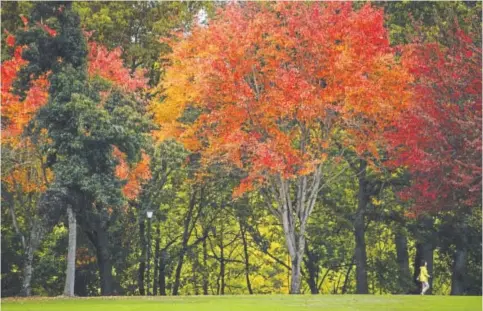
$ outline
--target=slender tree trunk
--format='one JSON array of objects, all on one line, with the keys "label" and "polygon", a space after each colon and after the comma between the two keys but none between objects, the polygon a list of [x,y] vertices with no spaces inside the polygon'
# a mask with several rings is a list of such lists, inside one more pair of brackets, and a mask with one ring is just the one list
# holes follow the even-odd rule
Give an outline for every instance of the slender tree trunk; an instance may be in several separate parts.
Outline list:
[{"label": "slender tree trunk", "polygon": [[395,241],[397,261],[398,265],[398,269],[399,293],[409,293],[411,286],[411,276],[409,268],[409,257],[407,245],[407,238],[405,230],[402,228],[397,228],[395,234]]},{"label": "slender tree trunk", "polygon": [[355,247],[356,278],[356,294],[368,294],[368,287],[367,276],[366,263],[367,259],[366,256],[365,233],[364,218],[363,211],[359,210],[356,214],[354,225]]},{"label": "slender tree trunk", "polygon": [[68,249],[67,262],[66,279],[64,289],[64,296],[74,296],[75,278],[76,251],[76,247],[77,229],[76,216],[74,211],[69,204],[67,207],[68,220],[69,228]]},{"label": "slender tree trunk", "polygon": [[6,206],[8,206],[12,221],[13,226],[16,234],[20,237],[22,248],[24,252],[25,259],[23,263],[23,274],[22,285],[20,293],[20,296],[32,296],[31,283],[33,272],[33,265],[34,253],[38,248],[43,237],[45,230],[44,225],[41,218],[33,217],[31,223],[30,237],[27,242],[24,235],[21,231],[18,224],[14,208],[14,199],[13,194],[6,190],[2,184],[2,199],[5,199]]},{"label": "slender tree trunk", "polygon": [[465,278],[466,264],[467,250],[462,247],[457,247],[454,257],[454,261],[452,271],[451,295],[463,295],[465,292]]},{"label": "slender tree trunk", "polygon": [[146,292],[148,296],[151,295],[150,288],[151,283],[150,282],[150,276],[151,270],[150,272],[151,258],[151,251],[152,247],[151,240],[151,226],[152,228],[151,222],[151,218],[148,218],[148,235],[147,254],[147,262],[146,281],[147,287]]},{"label": "slender tree trunk", "polygon": [[180,280],[183,263],[186,250],[186,245],[183,245],[183,247],[178,257],[178,261],[175,273],[175,279],[173,285],[172,295],[175,296],[179,295]]},{"label": "slender tree trunk", "polygon": [[[302,277],[301,272],[301,266],[305,249],[305,241],[306,225],[315,205],[319,188],[321,177],[321,167],[317,167],[310,183],[307,176],[300,177],[297,181],[296,202],[293,202],[290,189],[290,181],[284,180],[279,176],[276,184],[272,185],[272,192],[278,200],[279,210],[275,212],[269,204],[270,210],[278,217],[282,224],[288,252],[291,260],[291,275],[290,294],[300,294],[300,289]],[[278,187],[278,191],[275,190],[275,185]]]},{"label": "slender tree trunk", "polygon": [[145,291],[144,280],[146,268],[146,248],[145,229],[144,218],[141,218],[143,219],[139,221],[139,234],[141,250],[141,255],[139,264],[138,275],[138,286],[140,295],[145,295]]},{"label": "slender tree trunk", "polygon": [[250,295],[252,295],[253,291],[251,285],[249,274],[250,274],[250,270],[249,255],[247,242],[246,235],[246,231],[243,224],[241,220],[239,222],[241,235],[243,244],[244,256],[245,276],[246,280],[247,288]]},{"label": "slender tree trunk", "polygon": [[309,248],[309,246],[307,243],[306,247],[305,258],[304,262],[308,273],[308,277],[307,282],[309,286],[312,295],[313,294],[318,294],[319,292],[316,279],[317,275],[317,271],[315,254],[312,253]]},{"label": "slender tree trunk", "polygon": [[350,275],[353,265],[352,261],[348,268],[345,276],[344,283],[342,289],[342,294],[346,294],[347,292],[347,288],[349,283]]},{"label": "slender tree trunk", "polygon": [[153,286],[153,295],[155,296],[157,295],[158,285],[158,274],[160,255],[160,225],[158,221],[156,229],[156,242],[155,246],[154,265]]},{"label": "slender tree trunk", "polygon": [[209,275],[207,261],[207,247],[206,238],[203,242],[203,280],[202,284],[203,290],[203,295],[208,295],[208,281]]},{"label": "slender tree trunk", "polygon": [[452,274],[451,295],[463,295],[465,292],[465,280],[466,272],[467,250],[467,231],[467,225],[464,219],[462,225],[456,240],[456,248],[454,256],[454,260],[452,270]]},{"label": "slender tree trunk", "polygon": [[224,250],[223,237],[224,239],[223,230],[223,226],[222,224],[221,241],[219,247],[220,245],[220,278],[221,282],[220,293],[222,295],[224,295],[225,287],[225,265]]},{"label": "slender tree trunk", "polygon": [[166,290],[166,274],[165,270],[166,270],[167,250],[163,249],[164,250],[161,250],[160,258],[159,271],[159,283],[160,295],[165,296],[167,295]]},{"label": "slender tree trunk", "polygon": [[369,197],[366,191],[367,191],[366,171],[367,164],[364,160],[360,160],[359,172],[358,177],[359,181],[358,200],[358,205],[354,221],[355,251],[356,275],[356,294],[368,294],[368,290],[367,271],[366,266],[367,260],[365,240],[365,210],[369,200]]},{"label": "slender tree trunk", "polygon": [[43,237],[45,231],[44,224],[39,219],[34,219],[33,222],[29,240],[26,245],[22,235],[23,246],[25,244],[25,259],[23,275],[21,294],[23,296],[32,296],[31,286],[31,282],[33,274],[33,265],[34,253],[38,248]]},{"label": "slender tree trunk", "polygon": [[295,257],[294,255],[291,259],[291,267],[292,265],[291,275],[290,294],[300,294],[301,276],[301,262],[303,258],[303,255],[298,252],[296,252]]},{"label": "slender tree trunk", "polygon": [[97,232],[97,254],[99,270],[101,285],[101,295],[106,296],[114,295],[113,288],[112,263],[111,261],[109,247],[108,239],[108,235],[105,228],[99,226],[99,230]]},{"label": "slender tree trunk", "polygon": [[22,283],[21,296],[31,296],[32,292],[31,291],[31,283],[33,271],[33,256],[34,252],[30,244],[30,242],[26,250],[26,256],[24,265],[23,278]]},{"label": "slender tree trunk", "polygon": [[[190,227],[193,218],[193,214],[195,206],[196,200],[196,190],[191,195],[190,201],[187,214],[184,223],[183,233],[182,246],[178,258],[178,263],[176,269],[175,275],[175,279],[173,284],[172,295],[178,295],[179,291],[180,283],[181,272],[185,255],[188,250],[188,243],[191,232]],[[193,225],[194,228],[194,223]]]}]

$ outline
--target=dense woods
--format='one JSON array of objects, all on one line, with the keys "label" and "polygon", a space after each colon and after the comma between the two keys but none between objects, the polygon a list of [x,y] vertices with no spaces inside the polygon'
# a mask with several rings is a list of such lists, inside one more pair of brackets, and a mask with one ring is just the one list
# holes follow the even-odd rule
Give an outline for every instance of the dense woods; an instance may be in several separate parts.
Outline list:
[{"label": "dense woods", "polygon": [[482,107],[481,2],[161,2],[2,2],[2,88],[1,284],[2,296],[197,295],[292,293],[331,294],[419,294],[417,279],[421,262],[427,260],[432,294],[482,295],[481,212]]}]

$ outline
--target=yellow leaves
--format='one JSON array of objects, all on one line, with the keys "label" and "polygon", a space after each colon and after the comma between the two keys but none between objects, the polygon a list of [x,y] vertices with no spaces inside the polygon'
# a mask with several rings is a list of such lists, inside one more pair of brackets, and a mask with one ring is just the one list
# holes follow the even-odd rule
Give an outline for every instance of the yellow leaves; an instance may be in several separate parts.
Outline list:
[{"label": "yellow leaves", "polygon": [[[14,191],[19,190],[24,193],[40,193],[45,191],[48,185],[53,179],[53,172],[48,168],[44,168],[43,166],[46,160],[45,157],[41,157],[38,150],[36,148],[29,140],[23,140],[15,144],[8,144],[10,154],[2,159],[2,182],[4,182],[9,191]],[[7,146],[7,143],[1,142],[6,146]]]},{"label": "yellow leaves", "polygon": [[377,198],[373,197],[371,199],[372,204],[377,207],[378,206],[384,205],[382,204],[384,203],[383,200],[378,200]]}]

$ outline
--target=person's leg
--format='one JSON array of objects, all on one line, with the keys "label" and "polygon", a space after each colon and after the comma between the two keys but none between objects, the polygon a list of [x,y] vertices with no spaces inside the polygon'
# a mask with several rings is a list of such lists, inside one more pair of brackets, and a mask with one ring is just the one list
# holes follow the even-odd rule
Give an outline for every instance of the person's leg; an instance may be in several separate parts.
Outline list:
[{"label": "person's leg", "polygon": [[424,282],[423,285],[422,294],[424,295],[429,288],[429,284],[428,282]]}]

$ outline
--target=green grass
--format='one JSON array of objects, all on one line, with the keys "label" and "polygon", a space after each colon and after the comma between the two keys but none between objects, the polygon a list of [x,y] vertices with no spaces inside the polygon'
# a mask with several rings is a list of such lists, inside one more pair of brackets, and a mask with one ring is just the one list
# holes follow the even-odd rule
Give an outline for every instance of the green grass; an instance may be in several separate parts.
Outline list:
[{"label": "green grass", "polygon": [[157,310],[164,311],[245,311],[277,311],[310,310],[351,311],[378,311],[382,310],[407,311],[427,311],[431,310],[438,311],[482,311],[482,297],[475,296],[469,297],[443,296],[372,296],[368,295],[360,296],[351,295],[327,296],[321,295],[313,296],[307,295],[299,296],[277,295],[268,295],[266,296],[204,296],[164,297],[120,297],[78,298],[74,299],[56,298],[2,299],[2,311],[9,311],[82,311],[153,311]]}]

